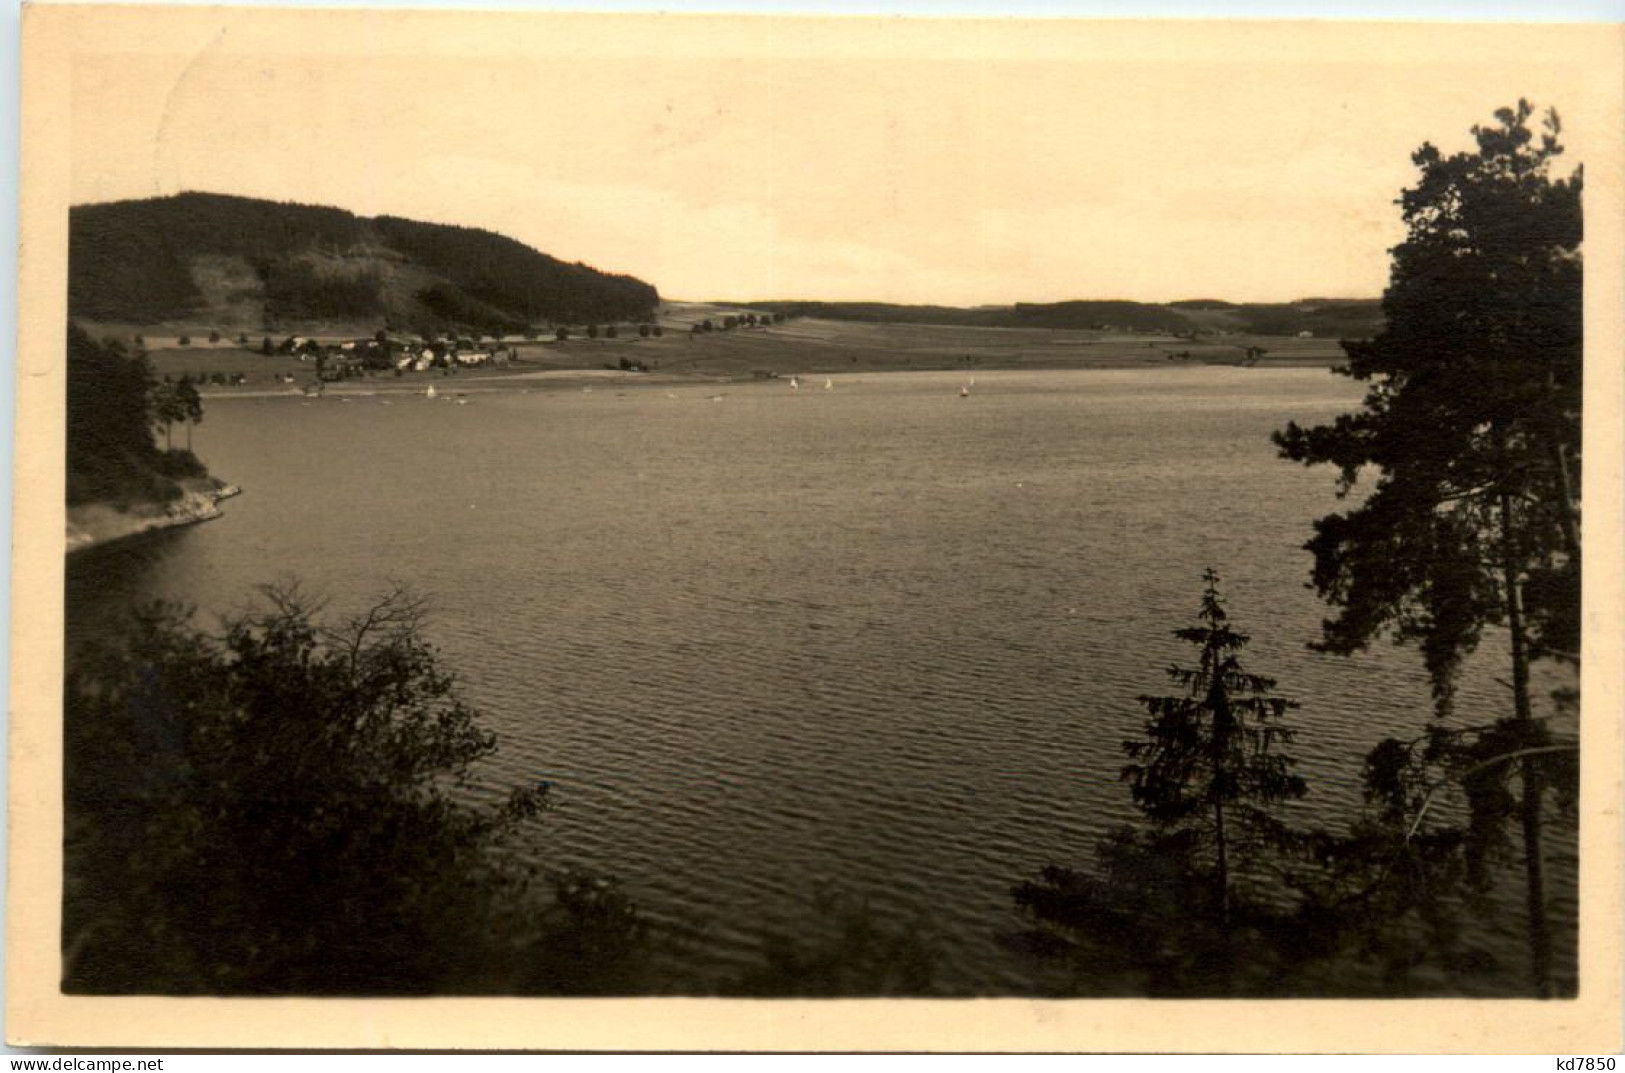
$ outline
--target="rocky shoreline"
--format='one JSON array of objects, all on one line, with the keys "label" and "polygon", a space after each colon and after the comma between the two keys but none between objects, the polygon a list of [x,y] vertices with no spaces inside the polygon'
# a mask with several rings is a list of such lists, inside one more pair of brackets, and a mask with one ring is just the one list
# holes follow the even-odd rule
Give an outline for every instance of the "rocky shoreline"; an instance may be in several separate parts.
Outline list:
[{"label": "rocky shoreline", "polygon": [[182,496],[166,502],[137,504],[121,509],[105,503],[92,503],[70,506],[67,511],[66,530],[66,552],[71,553],[148,532],[207,521],[221,516],[220,501],[241,494],[241,487],[211,478],[181,480]]}]

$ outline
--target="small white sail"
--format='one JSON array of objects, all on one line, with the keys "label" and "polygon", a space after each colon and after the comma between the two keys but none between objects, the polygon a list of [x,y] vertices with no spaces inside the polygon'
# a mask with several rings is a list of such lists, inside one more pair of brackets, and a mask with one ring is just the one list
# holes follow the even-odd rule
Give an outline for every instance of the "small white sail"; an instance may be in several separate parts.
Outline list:
[{"label": "small white sail", "polygon": [[828,391],[833,389],[833,384],[832,379],[826,378],[826,381],[824,385],[824,390]]},{"label": "small white sail", "polygon": [[427,387],[424,395],[429,398],[435,398],[437,393],[435,388],[432,384]]}]

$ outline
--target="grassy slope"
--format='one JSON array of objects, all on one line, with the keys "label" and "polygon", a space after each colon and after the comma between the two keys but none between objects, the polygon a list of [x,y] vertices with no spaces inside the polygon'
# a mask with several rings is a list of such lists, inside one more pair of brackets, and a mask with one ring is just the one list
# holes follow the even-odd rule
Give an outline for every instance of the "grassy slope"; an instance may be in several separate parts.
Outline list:
[{"label": "grassy slope", "polygon": [[[641,339],[626,331],[618,340],[574,338],[566,342],[510,340],[520,359],[511,367],[462,370],[451,379],[458,383],[543,371],[600,371],[625,359],[640,361],[661,377],[750,378],[759,370],[784,376],[868,371],[1160,367],[1207,363],[1237,363],[1249,344],[1265,347],[1264,366],[1297,365],[1328,366],[1343,359],[1334,340],[1238,336],[1192,341],[1165,336],[1123,335],[1071,330],[1013,329],[847,322],[805,318],[774,327],[690,335],[686,324],[725,311],[723,307],[672,307],[664,337]],[[314,364],[285,356],[264,356],[239,348],[158,348],[150,355],[159,374],[245,372],[250,381],[241,388],[206,387],[207,392],[290,390],[276,378],[290,372],[301,385],[314,379]],[[443,381],[440,371],[395,376],[388,372],[328,387],[330,391],[419,390],[427,383]]]},{"label": "grassy slope", "polygon": [[1189,362],[1236,363],[1244,356],[1244,346],[1255,345],[1267,348],[1262,364],[1330,365],[1342,359],[1342,351],[1333,340],[1237,336],[1193,342],[1168,336],[1122,335],[1075,330],[1012,329],[861,323],[806,319],[767,329],[748,330],[663,341],[660,370],[688,369],[707,374],[749,375],[753,370],[824,373],[841,371],[982,368],[1075,368],[1171,365]]}]

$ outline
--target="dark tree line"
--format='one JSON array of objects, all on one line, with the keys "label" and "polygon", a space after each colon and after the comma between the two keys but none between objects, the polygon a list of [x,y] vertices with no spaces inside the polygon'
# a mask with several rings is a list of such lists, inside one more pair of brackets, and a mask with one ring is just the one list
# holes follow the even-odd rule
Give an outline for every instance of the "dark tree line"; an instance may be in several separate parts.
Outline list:
[{"label": "dark tree line", "polygon": [[136,502],[165,501],[181,494],[174,478],[203,475],[203,469],[189,451],[159,450],[154,441],[154,433],[182,420],[192,424],[202,418],[201,404],[191,386],[167,385],[157,380],[144,352],[111,340],[98,343],[75,324],[68,324],[66,344],[66,498],[69,505],[101,500],[121,507]]},{"label": "dark tree line", "polygon": [[190,273],[190,258],[199,254],[236,255],[260,269],[279,264],[291,254],[308,249],[346,250],[361,242],[363,220],[339,209],[201,193],[185,193],[171,197],[134,200],[72,207],[69,218],[69,306],[71,315],[93,319],[151,322],[186,315],[202,300]]},{"label": "dark tree line", "polygon": [[426,314],[410,318],[413,327],[424,335],[450,329],[504,333],[524,331],[529,325],[528,319],[473,297],[452,284],[438,283],[416,291],[414,296]]},{"label": "dark tree line", "polygon": [[604,273],[585,265],[565,263],[509,238],[483,230],[419,222],[385,216],[368,222],[381,243],[440,273],[472,299],[489,305],[527,323],[640,320],[658,305],[659,297],[655,287],[629,276]]},{"label": "dark tree line", "polygon": [[1116,300],[1076,300],[1051,303],[1018,303],[1012,306],[970,308],[861,302],[784,301],[745,303],[745,307],[780,314],[874,323],[905,323],[973,327],[1026,328],[1087,330],[1103,326],[1195,337],[1201,325],[1186,312],[1223,310],[1228,316],[1230,330],[1243,333],[1294,335],[1305,329],[1325,337],[1372,335],[1382,327],[1382,313],[1374,299],[1308,299],[1287,303],[1231,303],[1206,298],[1161,304]]},{"label": "dark tree line", "polygon": [[[195,384],[204,380],[201,374],[195,381],[192,376],[183,374],[177,382],[167,376],[160,382],[154,384],[149,394],[149,409],[152,422],[163,429],[166,453],[171,450],[173,424],[184,424],[186,428],[186,451],[191,451],[191,429],[203,420],[203,406]],[[226,378],[221,374],[215,373],[214,382],[225,384]]]},{"label": "dark tree line", "polygon": [[375,268],[365,268],[358,271],[326,271],[296,256],[259,259],[255,266],[264,286],[265,316],[270,323],[304,319],[369,317],[385,310],[381,273]]}]

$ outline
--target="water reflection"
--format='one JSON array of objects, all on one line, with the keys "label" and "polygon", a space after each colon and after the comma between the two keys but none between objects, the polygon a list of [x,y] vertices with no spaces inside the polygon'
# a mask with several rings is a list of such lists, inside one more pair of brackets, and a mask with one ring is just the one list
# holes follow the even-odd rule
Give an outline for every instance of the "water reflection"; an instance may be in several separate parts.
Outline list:
[{"label": "water reflection", "polygon": [[118,627],[122,611],[137,607],[168,587],[161,580],[164,574],[174,568],[176,558],[186,554],[194,533],[193,527],[179,527],[152,531],[115,542],[78,551],[67,557],[65,571],[65,617],[67,654],[71,655],[87,642],[106,636]]}]

